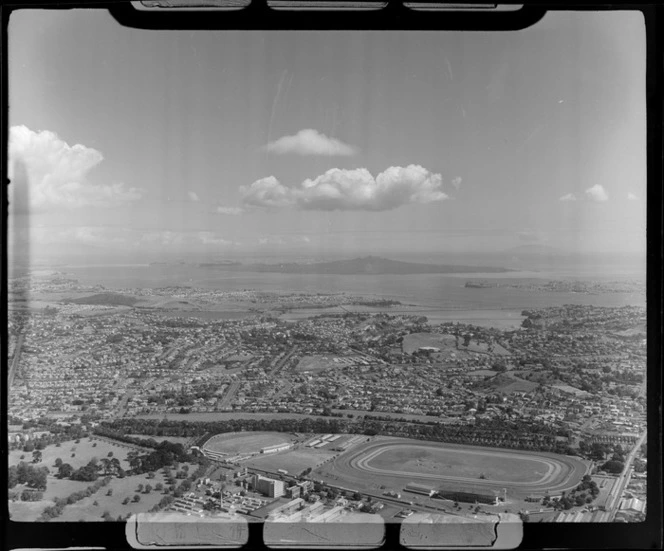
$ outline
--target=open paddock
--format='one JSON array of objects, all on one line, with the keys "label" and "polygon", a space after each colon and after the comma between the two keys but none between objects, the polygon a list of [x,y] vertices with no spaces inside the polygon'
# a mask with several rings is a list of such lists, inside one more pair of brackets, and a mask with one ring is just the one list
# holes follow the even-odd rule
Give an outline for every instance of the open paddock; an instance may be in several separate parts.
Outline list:
[{"label": "open paddock", "polygon": [[500,490],[507,487],[508,493],[525,494],[551,492],[561,492],[576,486],[587,471],[586,464],[574,458],[553,454],[476,447],[393,438],[378,438],[338,457],[316,471],[316,475],[337,485],[369,489],[381,486],[398,489],[413,481],[436,488]]}]

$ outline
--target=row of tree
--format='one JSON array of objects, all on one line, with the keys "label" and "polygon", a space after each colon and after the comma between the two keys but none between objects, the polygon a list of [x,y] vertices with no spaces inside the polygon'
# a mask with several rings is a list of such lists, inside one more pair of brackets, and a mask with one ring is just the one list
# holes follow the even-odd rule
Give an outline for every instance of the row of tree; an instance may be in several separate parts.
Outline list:
[{"label": "row of tree", "polygon": [[8,488],[11,489],[20,484],[26,484],[31,488],[42,491],[46,489],[47,485],[47,476],[50,470],[46,467],[36,467],[22,461],[17,465],[10,466],[8,470]]},{"label": "row of tree", "polygon": [[104,479],[98,480],[93,484],[89,486],[84,490],[72,493],[66,498],[55,498],[54,505],[46,508],[42,513],[38,520],[42,521],[46,521],[60,516],[67,505],[70,505],[89,497],[95,493],[101,488],[109,484],[111,480],[111,477],[105,477]]},{"label": "row of tree", "polygon": [[102,429],[106,434],[113,433],[120,435],[129,433],[150,435],[175,433],[188,436],[245,431],[266,431],[312,433],[346,433],[372,435],[380,434],[434,441],[476,445],[488,445],[513,449],[523,449],[535,451],[549,451],[559,453],[574,453],[566,443],[558,441],[557,436],[567,436],[566,432],[542,423],[519,421],[493,420],[478,420],[473,424],[463,424],[445,425],[431,421],[422,423],[369,415],[352,419],[311,417],[287,419],[235,419],[216,421],[192,421],[127,418],[105,422]]}]

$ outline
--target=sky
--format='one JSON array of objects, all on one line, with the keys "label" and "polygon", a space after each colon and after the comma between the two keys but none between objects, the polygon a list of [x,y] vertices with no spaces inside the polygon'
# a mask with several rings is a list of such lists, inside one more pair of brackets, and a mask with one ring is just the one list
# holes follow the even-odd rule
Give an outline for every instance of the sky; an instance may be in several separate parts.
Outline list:
[{"label": "sky", "polygon": [[33,255],[102,251],[154,255],[187,251],[211,257],[279,251],[308,255],[424,252],[500,251],[523,245],[543,245],[577,253],[645,251],[646,168],[645,29],[641,14],[629,12],[548,13],[537,25],[519,32],[350,32],[147,31],[124,28],[103,10],[23,10],[12,14],[9,26],[9,156],[16,200],[10,211],[10,230],[28,240]]}]

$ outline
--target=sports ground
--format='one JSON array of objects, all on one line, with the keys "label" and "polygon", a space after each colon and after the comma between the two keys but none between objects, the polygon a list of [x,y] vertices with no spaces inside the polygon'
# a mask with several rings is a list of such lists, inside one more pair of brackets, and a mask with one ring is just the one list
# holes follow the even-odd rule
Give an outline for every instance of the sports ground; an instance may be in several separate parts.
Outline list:
[{"label": "sports ground", "polygon": [[476,447],[394,438],[378,438],[361,445],[329,462],[316,472],[340,486],[370,488],[379,485],[395,489],[402,488],[407,484],[413,482],[427,485],[435,489],[479,490],[483,489],[500,490],[505,488],[512,493],[523,495],[548,492],[553,494],[575,487],[587,471],[586,464],[575,458],[553,454]]},{"label": "sports ground", "polygon": [[227,433],[215,435],[206,442],[203,447],[208,450],[228,454],[257,453],[263,448],[283,444],[290,443],[291,439],[288,434],[269,432],[239,432],[235,433]]}]

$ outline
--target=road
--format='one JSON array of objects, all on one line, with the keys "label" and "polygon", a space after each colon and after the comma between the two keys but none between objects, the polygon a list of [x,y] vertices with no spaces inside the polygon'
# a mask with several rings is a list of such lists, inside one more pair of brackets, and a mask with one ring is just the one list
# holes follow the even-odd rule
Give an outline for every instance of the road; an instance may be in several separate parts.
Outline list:
[{"label": "road", "polygon": [[625,489],[629,481],[632,471],[632,463],[635,457],[646,438],[648,432],[644,431],[630,452],[625,459],[624,468],[612,487],[605,506],[606,510],[599,518],[599,522],[612,522],[619,511],[620,502]]},{"label": "road", "polygon": [[218,405],[218,409],[222,410],[231,405],[231,402],[240,386],[241,382],[232,382],[228,388],[221,401]]},{"label": "road", "polygon": [[298,347],[294,345],[289,352],[281,359],[277,363],[273,370],[271,371],[271,375],[275,375],[279,373],[279,372],[293,355],[297,351]]}]

